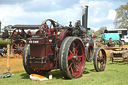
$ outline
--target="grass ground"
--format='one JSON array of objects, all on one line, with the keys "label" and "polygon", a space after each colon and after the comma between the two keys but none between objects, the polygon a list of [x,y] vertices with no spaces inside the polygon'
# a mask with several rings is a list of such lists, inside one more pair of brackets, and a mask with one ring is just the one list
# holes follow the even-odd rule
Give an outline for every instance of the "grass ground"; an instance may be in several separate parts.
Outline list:
[{"label": "grass ground", "polygon": [[[10,65],[11,71],[10,72],[12,73],[16,73],[24,71],[23,64],[22,63],[22,59],[18,59],[11,57],[10,60]],[[1,58],[0,56],[0,71],[4,72],[8,71],[6,70],[7,68],[7,58]]]},{"label": "grass ground", "polygon": [[101,72],[96,72],[93,66],[93,65],[92,61],[90,64],[89,62],[87,63],[86,64],[84,72],[81,78],[75,79],[70,80],[64,79],[60,71],[58,70],[54,70],[50,72],[46,75],[48,77],[49,74],[53,74],[53,78],[52,80],[42,81],[43,82],[37,81],[33,81],[29,79],[29,75],[24,72],[16,73],[10,78],[0,79],[0,85],[128,85],[128,64],[122,63],[116,63],[112,64],[109,60],[109,58],[107,64],[105,71]]}]

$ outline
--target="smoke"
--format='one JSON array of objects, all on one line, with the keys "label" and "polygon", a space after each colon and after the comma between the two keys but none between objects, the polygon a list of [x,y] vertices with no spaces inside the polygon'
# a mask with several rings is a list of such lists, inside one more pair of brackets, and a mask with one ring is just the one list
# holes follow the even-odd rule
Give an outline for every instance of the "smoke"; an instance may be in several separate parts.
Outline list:
[{"label": "smoke", "polygon": [[87,0],[79,0],[80,5],[83,6],[88,5],[89,1]]}]

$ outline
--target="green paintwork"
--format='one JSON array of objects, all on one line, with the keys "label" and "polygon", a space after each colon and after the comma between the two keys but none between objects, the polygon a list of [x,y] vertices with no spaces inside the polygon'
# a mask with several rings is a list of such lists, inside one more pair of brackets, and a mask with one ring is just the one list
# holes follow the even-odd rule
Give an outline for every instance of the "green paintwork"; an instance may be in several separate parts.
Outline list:
[{"label": "green paintwork", "polygon": [[11,39],[4,39],[4,41],[1,37],[0,40],[0,49],[2,47],[6,47],[8,45],[6,44],[11,44]]}]

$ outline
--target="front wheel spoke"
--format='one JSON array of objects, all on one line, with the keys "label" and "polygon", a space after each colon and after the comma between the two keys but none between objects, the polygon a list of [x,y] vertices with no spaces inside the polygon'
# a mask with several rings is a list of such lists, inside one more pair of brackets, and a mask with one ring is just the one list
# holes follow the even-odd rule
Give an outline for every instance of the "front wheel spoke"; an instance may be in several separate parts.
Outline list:
[{"label": "front wheel spoke", "polygon": [[14,52],[18,50],[17,49],[13,49]]},{"label": "front wheel spoke", "polygon": [[102,68],[104,63],[102,61],[100,64],[100,68]]},{"label": "front wheel spoke", "polygon": [[14,53],[17,54],[19,52],[16,50],[14,50]]},{"label": "front wheel spoke", "polygon": [[100,57],[100,62],[103,62],[104,60],[104,58],[102,57]]},{"label": "front wheel spoke", "polygon": [[21,47],[22,52],[24,49],[24,47]]},{"label": "front wheel spoke", "polygon": [[19,52],[19,55],[22,55],[22,52]]},{"label": "front wheel spoke", "polygon": [[100,60],[100,56],[98,54],[97,59],[99,62]]},{"label": "front wheel spoke", "polygon": [[19,47],[16,46],[12,48],[16,49],[15,48],[17,49]]},{"label": "front wheel spoke", "polygon": [[15,43],[14,44],[15,46],[19,46]]},{"label": "front wheel spoke", "polygon": [[17,47],[19,48],[20,47],[19,43]]},{"label": "front wheel spoke", "polygon": [[105,61],[104,60],[104,58],[102,57],[98,57],[98,61],[101,62]]}]

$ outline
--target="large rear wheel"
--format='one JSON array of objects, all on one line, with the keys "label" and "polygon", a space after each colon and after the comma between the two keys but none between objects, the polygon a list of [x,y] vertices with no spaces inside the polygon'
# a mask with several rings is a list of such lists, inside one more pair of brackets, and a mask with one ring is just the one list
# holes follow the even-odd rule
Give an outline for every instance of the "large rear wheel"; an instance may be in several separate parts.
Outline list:
[{"label": "large rear wheel", "polygon": [[100,47],[96,49],[94,57],[94,67],[97,72],[104,71],[104,70],[106,66],[106,62],[107,58],[105,50],[101,47]]},{"label": "large rear wheel", "polygon": [[64,75],[65,78],[74,79],[72,78],[77,78],[81,77],[82,73],[83,73],[86,59],[85,54],[85,49],[81,39],[77,37],[68,37],[66,38],[65,38],[61,45],[59,55],[59,64],[61,65],[59,65],[63,75]]}]

